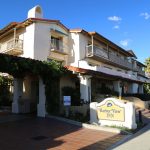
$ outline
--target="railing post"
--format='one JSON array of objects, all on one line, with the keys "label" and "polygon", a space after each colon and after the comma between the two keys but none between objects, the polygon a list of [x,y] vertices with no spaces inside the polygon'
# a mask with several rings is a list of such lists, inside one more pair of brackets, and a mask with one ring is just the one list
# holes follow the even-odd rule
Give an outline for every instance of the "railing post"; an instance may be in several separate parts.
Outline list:
[{"label": "railing post", "polygon": [[91,36],[92,40],[92,56],[94,53],[94,49],[93,46],[94,48],[93,44],[94,46],[93,36]]},{"label": "railing post", "polygon": [[109,60],[109,47],[107,43],[107,54]]},{"label": "railing post", "polygon": [[142,116],[142,112],[140,110],[139,112],[139,123],[143,123]]},{"label": "railing post", "polygon": [[85,46],[86,56],[87,57],[89,52],[88,51],[88,46],[89,45]]},{"label": "railing post", "polygon": [[15,44],[16,34],[16,28],[14,28],[14,42]]}]

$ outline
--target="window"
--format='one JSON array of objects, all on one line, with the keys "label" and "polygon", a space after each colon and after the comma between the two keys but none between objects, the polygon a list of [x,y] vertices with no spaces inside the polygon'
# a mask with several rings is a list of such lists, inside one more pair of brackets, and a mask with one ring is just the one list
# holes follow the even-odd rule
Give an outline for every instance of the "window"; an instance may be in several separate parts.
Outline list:
[{"label": "window", "polygon": [[62,43],[62,39],[58,38],[52,36],[51,39],[51,50],[63,51]]},{"label": "window", "polygon": [[52,48],[53,48],[58,50],[59,48],[59,38],[51,37],[51,44]]}]

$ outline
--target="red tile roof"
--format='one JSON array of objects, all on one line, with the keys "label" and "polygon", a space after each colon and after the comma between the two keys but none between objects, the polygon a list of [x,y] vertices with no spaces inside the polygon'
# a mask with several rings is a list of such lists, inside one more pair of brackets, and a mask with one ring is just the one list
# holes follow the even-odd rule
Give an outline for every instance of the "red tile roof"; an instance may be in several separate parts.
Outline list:
[{"label": "red tile roof", "polygon": [[10,23],[0,30],[0,35],[15,27],[20,23],[17,22],[12,22]]},{"label": "red tile roof", "polygon": [[141,83],[145,83],[141,81],[128,78],[125,78],[121,76],[117,75],[118,76],[109,74],[103,72],[91,70],[89,69],[85,69],[72,66],[65,66],[65,68],[66,68],[70,71],[74,71],[74,72],[87,75],[98,76],[104,78],[110,78],[112,81],[112,79],[115,80],[119,80],[119,79],[127,81]]},{"label": "red tile roof", "polygon": [[8,32],[9,32],[15,28],[18,28],[16,29],[20,28],[24,28],[24,27],[29,25],[35,22],[42,22],[55,23],[62,27],[64,30],[69,31],[69,29],[65,26],[58,20],[51,20],[47,19],[35,18],[29,18],[24,21],[19,23],[20,22],[12,22],[0,30],[0,36],[6,35],[7,33]]}]

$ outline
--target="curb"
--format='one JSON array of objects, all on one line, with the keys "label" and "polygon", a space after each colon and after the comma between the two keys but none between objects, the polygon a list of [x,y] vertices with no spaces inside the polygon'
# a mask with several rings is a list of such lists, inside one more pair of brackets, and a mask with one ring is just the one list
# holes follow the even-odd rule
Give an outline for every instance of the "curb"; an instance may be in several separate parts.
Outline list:
[{"label": "curb", "polygon": [[107,150],[111,150],[122,144],[132,138],[132,136],[134,135],[130,134],[124,137],[124,138],[113,144],[113,145],[106,149]]},{"label": "curb", "polygon": [[68,122],[67,123],[75,125],[81,127],[94,130],[103,131],[115,133],[122,133],[122,131],[120,129],[108,127],[102,126],[98,126],[90,124],[83,123],[76,121],[60,117],[49,115],[47,116],[46,117],[59,120],[64,122]]},{"label": "curb", "polygon": [[128,135],[124,138],[113,145],[106,150],[112,150],[112,149],[117,147],[126,142],[127,142],[132,139],[140,135],[144,132],[148,130],[150,126],[150,123],[148,123],[145,127],[141,129],[137,132],[134,134],[130,134]]}]

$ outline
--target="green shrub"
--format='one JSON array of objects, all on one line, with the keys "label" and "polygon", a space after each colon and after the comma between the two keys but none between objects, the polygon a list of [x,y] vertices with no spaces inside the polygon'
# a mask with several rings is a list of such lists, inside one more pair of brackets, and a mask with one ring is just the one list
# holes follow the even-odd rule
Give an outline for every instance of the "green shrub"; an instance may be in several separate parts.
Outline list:
[{"label": "green shrub", "polygon": [[81,105],[80,94],[80,90],[79,89],[67,86],[66,86],[62,88],[62,95],[65,96],[71,96],[71,105],[74,106],[80,106]]},{"label": "green shrub", "polygon": [[12,79],[8,77],[0,76],[0,106],[11,106],[12,100],[12,94],[9,89],[10,89],[10,87],[12,84]]}]

